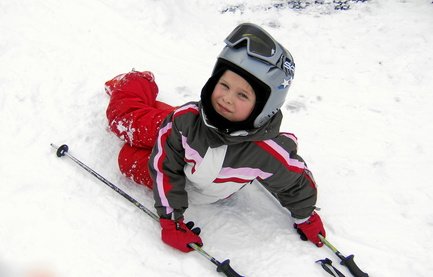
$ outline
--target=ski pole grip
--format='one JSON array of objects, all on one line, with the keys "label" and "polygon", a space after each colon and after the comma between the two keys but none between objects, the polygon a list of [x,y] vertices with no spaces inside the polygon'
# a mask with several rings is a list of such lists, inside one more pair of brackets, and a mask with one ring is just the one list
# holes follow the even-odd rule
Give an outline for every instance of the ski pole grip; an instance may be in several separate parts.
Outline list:
[{"label": "ski pole grip", "polygon": [[345,258],[345,259],[341,261],[341,265],[343,265],[347,267],[352,274],[356,277],[366,277],[370,276],[359,269],[359,268],[354,261],[354,255],[350,255]]},{"label": "ski pole grip", "polygon": [[230,263],[229,265],[230,261],[229,258],[218,265],[216,270],[219,272],[223,273],[228,277],[245,277],[240,275],[236,272],[235,272],[233,268],[231,268]]}]

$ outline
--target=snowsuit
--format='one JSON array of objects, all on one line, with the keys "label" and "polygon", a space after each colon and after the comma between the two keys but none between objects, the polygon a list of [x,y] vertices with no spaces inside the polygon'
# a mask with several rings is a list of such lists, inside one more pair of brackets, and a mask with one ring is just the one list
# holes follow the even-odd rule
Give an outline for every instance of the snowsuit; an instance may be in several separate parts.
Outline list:
[{"label": "snowsuit", "polygon": [[[200,102],[189,102],[175,109],[168,106],[161,109],[155,98],[157,94],[157,88],[151,73],[132,72],[107,82],[108,91],[112,95],[107,111],[110,129],[126,142],[119,155],[119,168],[125,175],[133,178],[137,182],[154,188],[155,207],[162,218],[180,219],[187,208],[189,201],[200,203],[210,203],[226,198],[254,180],[258,181],[276,197],[283,207],[287,208],[295,219],[308,218],[314,209],[317,197],[317,192],[314,180],[304,161],[297,154],[297,138],[292,134],[279,132],[282,116],[280,111],[263,126],[250,132],[240,131],[229,134],[220,131],[208,123],[202,112]],[[114,86],[108,83],[115,82]]]}]

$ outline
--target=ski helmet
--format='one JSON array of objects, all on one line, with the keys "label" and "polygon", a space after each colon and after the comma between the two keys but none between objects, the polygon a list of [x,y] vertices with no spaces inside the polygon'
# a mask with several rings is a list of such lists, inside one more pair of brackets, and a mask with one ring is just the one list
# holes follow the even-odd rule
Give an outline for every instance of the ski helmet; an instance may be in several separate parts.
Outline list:
[{"label": "ski helmet", "polygon": [[[253,120],[253,127],[258,128],[271,119],[277,113],[284,103],[285,99],[294,76],[295,64],[292,55],[266,31],[257,25],[250,23],[244,23],[237,26],[228,36],[225,40],[226,45],[221,52],[215,65],[213,75],[217,74],[216,70],[227,65],[241,69],[267,87],[267,91],[255,91],[257,98],[263,98],[261,94],[265,94],[267,98],[260,111],[256,111],[255,117]],[[246,80],[251,82],[251,77]]]}]

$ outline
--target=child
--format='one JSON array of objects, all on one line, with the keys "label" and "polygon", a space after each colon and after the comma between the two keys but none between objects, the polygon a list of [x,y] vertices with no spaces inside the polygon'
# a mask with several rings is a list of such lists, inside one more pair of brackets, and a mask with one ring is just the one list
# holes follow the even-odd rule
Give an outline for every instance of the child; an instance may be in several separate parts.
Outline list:
[{"label": "child", "polygon": [[254,180],[260,183],[276,197],[280,203],[290,211],[295,223],[295,227],[303,240],[309,240],[321,248],[320,234],[327,236],[318,213],[314,212],[317,195],[315,182],[305,163],[297,153],[297,140],[293,134],[279,132],[282,116],[280,109],[283,104],[293,77],[295,65],[291,54],[265,31],[254,24],[245,23],[236,27],[225,40],[226,45],[219,56],[211,76],[202,89],[200,101],[187,103],[176,108],[156,100],[158,89],[152,73],[133,71],[116,77],[106,83],[106,91],[111,97],[107,112],[110,129],[126,142],[119,154],[119,165],[121,172],[135,181],[153,189],[156,209],[160,218],[162,241],[184,252],[192,251],[188,243],[202,244],[198,228],[194,228],[192,223],[185,224],[183,215],[189,202],[210,203],[226,198]]}]

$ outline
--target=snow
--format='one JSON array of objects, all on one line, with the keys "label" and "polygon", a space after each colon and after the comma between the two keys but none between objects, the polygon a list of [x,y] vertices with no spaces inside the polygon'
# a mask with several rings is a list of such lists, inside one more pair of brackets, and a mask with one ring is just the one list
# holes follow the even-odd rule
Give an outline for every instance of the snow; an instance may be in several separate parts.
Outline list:
[{"label": "snow", "polygon": [[[104,81],[132,69],[153,71],[160,89],[159,99],[175,105],[198,99],[201,87],[207,79],[226,35],[240,22],[253,22],[264,27],[292,52],[297,66],[296,76],[283,110],[285,114],[282,130],[297,134],[300,153],[307,161],[319,186],[320,213],[328,233],[327,238],[345,255],[354,254],[357,265],[372,276],[430,276],[433,271],[433,214],[432,210],[433,128],[433,6],[429,0],[372,0],[366,3],[351,3],[351,10],[335,11],[328,5],[312,5],[304,10],[262,8],[278,1],[262,0],[250,4],[246,1],[167,0],[29,1],[21,0],[0,2],[0,178],[0,277],[19,276],[40,270],[51,276],[221,276],[212,264],[196,252],[184,254],[161,243],[159,224],[64,156],[59,160],[50,144],[68,144],[72,154],[153,211],[152,193],[122,176],[117,168],[117,154],[123,143],[108,131],[105,110],[109,99],[103,88]],[[318,248],[299,239],[286,212],[258,187],[251,185],[223,203],[190,207],[185,216],[202,228],[203,249],[220,261],[230,258],[233,269],[246,276],[329,276],[314,261],[328,257],[348,276],[348,271],[338,264],[338,258],[326,247]],[[243,8],[221,14],[223,8],[243,4]]]}]

